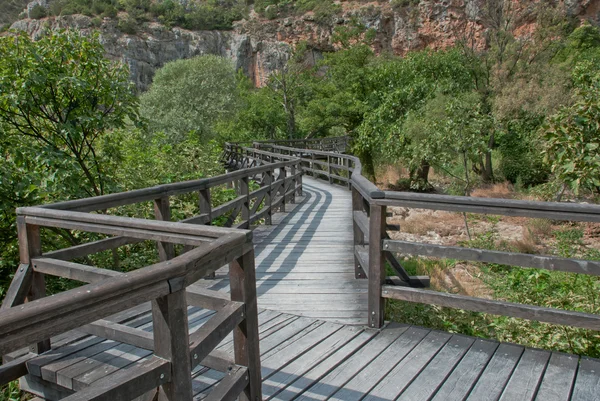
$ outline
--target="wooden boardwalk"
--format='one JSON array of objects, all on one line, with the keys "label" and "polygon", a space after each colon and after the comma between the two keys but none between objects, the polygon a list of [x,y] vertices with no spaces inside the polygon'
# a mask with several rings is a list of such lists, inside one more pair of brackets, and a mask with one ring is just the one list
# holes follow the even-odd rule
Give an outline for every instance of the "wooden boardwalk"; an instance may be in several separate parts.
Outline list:
[{"label": "wooden boardwalk", "polygon": [[[354,279],[352,216],[350,193],[346,189],[304,177],[304,197],[298,198],[296,205],[286,205],[288,212],[275,215],[272,226],[262,226],[255,231],[257,285],[260,311],[258,316],[263,387],[263,399],[268,400],[371,400],[450,401],[454,400],[487,401],[600,401],[600,360],[534,349],[394,323],[379,330],[366,328],[367,314],[367,280]],[[27,363],[29,375],[24,378],[24,387],[48,400],[58,400],[112,376],[135,370],[153,354],[150,350],[72,331],[53,338],[53,349]],[[211,391],[227,374],[199,366],[192,372],[194,400],[210,399]],[[152,332],[151,306],[147,303],[114,316],[108,320]],[[216,313],[210,310],[188,307],[189,333],[197,331]],[[220,269],[215,279],[202,280],[191,286],[207,287],[225,292],[230,291],[225,269]],[[231,335],[218,346],[218,351],[233,352]],[[156,393],[149,393],[135,401],[153,401]]]},{"label": "wooden boardwalk", "polygon": [[[391,324],[381,330],[340,324],[263,309],[259,314],[263,391],[264,400],[409,400],[415,401],[488,400],[519,401],[533,400],[546,401],[591,401],[600,399],[600,360],[581,358],[564,354],[538,350],[400,324]],[[120,370],[136,369],[137,364],[150,357],[151,351],[90,336],[77,336],[70,332],[68,343],[33,362],[28,382],[33,389],[43,379],[46,400],[57,400]],[[193,372],[194,401],[205,399],[225,374],[199,366]],[[130,326],[151,332],[151,307],[147,304],[114,318]],[[189,311],[190,332],[197,331],[215,312],[192,307]],[[233,352],[230,336],[218,346],[219,351]],[[151,394],[139,401],[153,400]],[[56,343],[68,341],[63,338]],[[56,384],[51,388],[47,382]]]},{"label": "wooden boardwalk", "polygon": [[[254,233],[256,260],[258,307],[283,312],[346,324],[364,325],[367,320],[367,280],[356,280],[354,274],[354,265],[351,193],[345,188],[328,184],[308,177],[303,177],[304,196],[296,199],[296,205],[286,204],[286,213],[274,214],[272,226],[258,226]],[[228,291],[228,269],[224,268],[218,271],[215,281],[208,280],[201,284],[212,289]]]}]

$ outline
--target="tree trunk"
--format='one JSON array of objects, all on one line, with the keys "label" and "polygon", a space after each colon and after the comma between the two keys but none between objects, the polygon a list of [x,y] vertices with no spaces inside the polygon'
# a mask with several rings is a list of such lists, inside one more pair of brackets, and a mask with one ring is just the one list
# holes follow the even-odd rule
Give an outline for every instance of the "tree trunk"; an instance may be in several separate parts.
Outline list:
[{"label": "tree trunk", "polygon": [[492,151],[495,144],[495,136],[492,132],[488,141],[488,149],[485,155],[485,161],[483,167],[481,176],[483,181],[488,183],[492,182],[494,178],[493,174]]},{"label": "tree trunk", "polygon": [[419,166],[415,169],[410,172],[411,180],[411,186],[416,185],[417,188],[424,190],[429,187],[428,177],[431,167],[428,161],[422,160]]}]

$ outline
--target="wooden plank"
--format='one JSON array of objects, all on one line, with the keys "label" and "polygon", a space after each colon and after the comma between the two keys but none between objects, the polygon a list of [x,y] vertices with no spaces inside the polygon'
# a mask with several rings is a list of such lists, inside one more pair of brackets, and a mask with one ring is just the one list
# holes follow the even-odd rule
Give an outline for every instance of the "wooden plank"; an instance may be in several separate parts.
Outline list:
[{"label": "wooden plank", "polygon": [[214,389],[206,398],[207,401],[235,400],[248,384],[249,379],[248,368],[244,367],[239,367],[227,373],[223,379],[216,385]]},{"label": "wooden plank", "polygon": [[552,219],[600,222],[600,205],[551,202],[540,202],[504,199],[481,198],[461,196],[438,195],[385,191],[385,200],[376,201],[376,203],[394,206],[416,207],[424,209],[446,210],[463,212],[546,218]]},{"label": "wooden plank", "polygon": [[[272,381],[276,383],[278,390],[274,392],[273,398],[280,400],[284,400],[295,399],[298,394],[304,392],[304,390],[314,384],[353,355],[373,338],[378,333],[373,330],[360,330],[356,328],[345,327],[344,330],[351,329],[358,333],[348,341],[338,338],[345,334],[341,331],[336,333],[313,349],[283,368],[275,375],[269,378],[265,383]],[[333,344],[332,349],[327,351],[327,343]],[[321,355],[317,354],[322,350],[324,350]],[[271,385],[266,387],[271,390]]]},{"label": "wooden plank", "polygon": [[151,357],[151,358],[138,364],[130,369],[122,370],[95,383],[95,385],[80,391],[64,399],[66,401],[128,401],[135,397],[140,396],[152,389],[160,386],[164,386],[171,378],[171,364],[167,361],[158,357]]},{"label": "wooden plank", "polygon": [[600,316],[586,313],[520,304],[446,293],[404,287],[384,286],[382,291],[383,297],[416,303],[456,308],[466,310],[514,317],[543,322],[585,328],[595,330],[600,330]]},{"label": "wooden plank", "polygon": [[[265,367],[263,370],[263,380],[267,379],[271,376],[277,373],[277,370],[273,370],[287,365],[305,352],[317,348],[322,343],[326,343],[327,340],[334,337],[337,338],[336,333],[342,329],[342,326],[330,322],[326,322],[310,331],[310,334],[306,333],[292,337],[271,350],[262,355],[262,360]],[[349,339],[353,336],[359,334],[355,332],[353,333],[344,333],[345,337]],[[269,398],[269,394],[265,392],[263,395]]]},{"label": "wooden plank", "polygon": [[580,361],[574,386],[571,401],[579,401],[596,400],[600,391],[600,362],[599,360],[586,357],[582,357]]},{"label": "wooden plank", "polygon": [[533,400],[538,388],[550,357],[551,353],[547,351],[526,348],[518,364],[504,390],[500,399],[502,401],[506,401],[518,399],[525,401]]},{"label": "wooden plank", "polygon": [[44,258],[64,260],[67,261],[83,257],[100,252],[118,248],[122,246],[142,242],[138,239],[118,236],[117,237],[113,237],[78,245],[71,247],[45,253],[41,256]]},{"label": "wooden plank", "polygon": [[243,320],[245,307],[243,303],[237,302],[231,302],[215,314],[207,323],[202,326],[195,332],[190,335],[189,341],[191,369],[193,368],[209,355],[210,352]]},{"label": "wooden plank", "polygon": [[421,372],[415,379],[400,395],[397,399],[402,401],[421,399],[430,399],[442,385],[454,368],[460,361],[465,354],[475,342],[474,338],[458,335],[454,335]]},{"label": "wooden plank", "polygon": [[540,386],[535,399],[538,401],[561,401],[568,400],[570,397],[578,367],[579,357],[561,353],[553,352],[547,366]]},{"label": "wooden plank", "polygon": [[371,401],[390,398],[394,399],[404,390],[433,358],[441,348],[445,346],[452,335],[440,332],[432,331],[386,376],[387,380],[385,379],[369,392],[365,399]]},{"label": "wooden plank", "polygon": [[28,353],[12,361],[0,365],[0,387],[12,381],[16,380],[25,375],[28,374],[26,363],[39,355],[32,353]]},{"label": "wooden plank", "polygon": [[467,353],[436,393],[432,401],[459,401],[464,400],[471,390],[492,357],[499,344],[492,341],[477,339]]},{"label": "wooden plank", "polygon": [[298,401],[321,400],[326,400],[339,389],[341,388],[373,360],[382,353],[402,334],[410,327],[408,326],[401,326],[396,328],[386,329],[378,333],[370,342],[328,373],[305,391],[299,390],[296,385],[286,389],[284,398],[292,398],[287,396],[288,392],[295,395],[302,393]]},{"label": "wooden plank", "polygon": [[81,327],[76,330],[84,333],[128,344],[149,350],[154,350],[154,339],[151,333],[138,329],[117,323],[106,320],[100,320]]},{"label": "wooden plank", "polygon": [[367,394],[403,360],[423,339],[429,332],[429,330],[415,327],[410,327],[401,335],[383,352],[372,361],[340,389],[335,392],[330,398],[331,400],[350,401],[354,401],[361,400]]},{"label": "wooden plank", "polygon": [[449,258],[464,261],[474,261],[524,267],[593,275],[597,276],[600,275],[600,262],[535,255],[508,252],[504,252],[448,246],[408,242],[406,241],[384,240],[384,248],[389,251],[406,254],[430,257]]},{"label": "wooden plank", "polygon": [[34,270],[42,273],[88,283],[94,283],[113,277],[121,276],[122,273],[112,270],[98,268],[77,263],[55,259],[52,259],[43,257],[41,258],[36,258],[32,260]]},{"label": "wooden plank", "polygon": [[364,234],[366,238],[369,238],[369,219],[364,211],[356,211],[356,209],[353,213],[354,220],[358,226],[358,227],[363,234]]},{"label": "wooden plank", "polygon": [[192,285],[187,288],[186,296],[188,304],[191,305],[216,311],[221,309],[230,303],[230,298],[229,294],[222,292],[211,290],[197,286]]},{"label": "wooden plank", "polygon": [[33,269],[30,263],[25,264],[21,263],[17,269],[3,300],[0,309],[6,309],[23,304],[25,301],[30,290],[33,279]]},{"label": "wooden plank", "polygon": [[524,347],[508,344],[501,344],[496,350],[492,358],[481,375],[467,398],[470,401],[494,401],[498,400],[524,351]]}]

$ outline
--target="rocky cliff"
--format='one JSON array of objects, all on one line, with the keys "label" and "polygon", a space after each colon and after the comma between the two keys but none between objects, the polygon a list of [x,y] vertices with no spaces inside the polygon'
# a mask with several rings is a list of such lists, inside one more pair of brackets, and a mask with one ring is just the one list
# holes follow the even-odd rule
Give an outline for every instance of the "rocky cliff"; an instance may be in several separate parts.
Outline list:
[{"label": "rocky cliff", "polygon": [[[318,58],[319,53],[334,50],[332,35],[336,26],[358,21],[375,33],[373,47],[376,52],[387,52],[403,54],[411,50],[427,48],[437,49],[453,45],[457,39],[468,37],[476,47],[482,48],[486,47],[486,32],[492,22],[487,20],[485,14],[485,0],[446,0],[438,1],[424,0],[418,1],[413,0],[401,2],[341,2],[342,12],[325,22],[316,19],[312,12],[299,16],[269,20],[264,19],[252,12],[248,19],[236,22],[232,31],[190,31],[178,28],[168,28],[160,24],[151,22],[139,28],[136,34],[127,34],[118,29],[116,19],[105,18],[101,21],[80,15],[65,16],[40,19],[24,19],[14,23],[11,28],[23,30],[34,36],[40,35],[45,29],[64,28],[74,28],[86,31],[99,30],[108,56],[126,62],[130,67],[132,79],[141,90],[147,89],[156,70],[169,61],[205,54],[215,54],[230,58],[238,69],[242,69],[258,86],[263,85],[270,74],[284,65],[295,45],[302,41],[307,42]],[[558,4],[571,16],[597,23],[600,19],[600,0],[565,0],[541,2]],[[534,9],[540,2],[535,0],[514,0],[514,28],[518,35],[527,35],[535,25]]]}]

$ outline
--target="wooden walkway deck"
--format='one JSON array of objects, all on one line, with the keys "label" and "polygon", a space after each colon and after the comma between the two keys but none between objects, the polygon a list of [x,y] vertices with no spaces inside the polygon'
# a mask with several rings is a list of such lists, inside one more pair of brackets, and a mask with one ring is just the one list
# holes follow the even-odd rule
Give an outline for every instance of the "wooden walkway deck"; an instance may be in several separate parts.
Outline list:
[{"label": "wooden walkway deck", "polygon": [[[489,400],[522,401],[530,400],[551,401],[590,401],[600,399],[600,360],[581,358],[564,354],[538,350],[400,324],[391,324],[381,330],[345,325],[268,310],[259,313],[263,390],[263,399],[268,400],[410,400],[414,401]],[[67,343],[37,360],[28,381],[31,387],[40,389],[40,378],[44,379],[46,399],[55,400],[81,389],[119,370],[135,369],[136,365],[150,356],[151,351],[90,336],[75,336],[72,332]],[[193,373],[194,400],[204,400],[225,374],[199,366]],[[133,312],[120,315],[116,320],[147,331],[151,330],[150,305],[145,305]],[[191,307],[189,312],[190,332],[197,330],[214,314],[210,311]],[[218,346],[221,351],[232,352],[232,343],[229,337]],[[138,401],[152,401],[152,395],[148,395]],[[51,389],[47,382],[56,384]]]},{"label": "wooden walkway deck", "polygon": [[[356,280],[354,274],[354,265],[351,193],[342,187],[332,185],[307,177],[303,178],[304,197],[298,198],[295,205],[286,205],[286,213],[274,214],[272,226],[260,226],[254,231],[257,283],[258,305],[262,308],[346,324],[364,325],[367,320],[367,280]],[[203,284],[212,289],[228,291],[228,269],[224,268],[217,272],[217,276],[213,283],[209,280]]]}]

